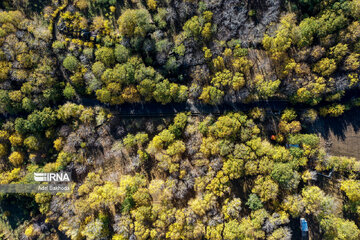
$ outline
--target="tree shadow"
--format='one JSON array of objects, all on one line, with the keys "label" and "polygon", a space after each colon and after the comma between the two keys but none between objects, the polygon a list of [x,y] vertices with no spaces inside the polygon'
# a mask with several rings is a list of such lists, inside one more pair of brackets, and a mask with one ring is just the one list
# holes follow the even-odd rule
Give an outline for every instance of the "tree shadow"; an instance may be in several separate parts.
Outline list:
[{"label": "tree shadow", "polygon": [[312,124],[306,127],[306,131],[309,133],[313,133],[320,134],[323,139],[329,139],[330,134],[333,133],[338,139],[342,141],[346,139],[346,132],[351,126],[357,134],[360,128],[360,108],[354,108],[347,111],[341,116],[337,117],[321,117]]},{"label": "tree shadow", "polygon": [[7,218],[12,229],[14,229],[18,227],[27,220],[30,220],[32,215],[39,214],[38,205],[32,197],[24,195],[14,194],[6,194],[0,202],[0,216],[4,216],[5,212],[8,212],[9,214]]}]

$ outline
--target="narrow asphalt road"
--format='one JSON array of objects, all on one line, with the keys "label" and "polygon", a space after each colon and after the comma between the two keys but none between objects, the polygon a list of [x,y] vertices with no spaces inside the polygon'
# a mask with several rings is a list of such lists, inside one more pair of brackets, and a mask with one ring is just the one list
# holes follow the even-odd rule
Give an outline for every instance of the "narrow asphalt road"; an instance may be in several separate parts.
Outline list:
[{"label": "narrow asphalt road", "polygon": [[200,103],[190,103],[190,102],[162,104],[154,102],[138,103],[131,104],[129,103],[125,103],[121,105],[115,106],[104,104],[95,99],[84,98],[80,100],[80,104],[90,107],[99,106],[110,109],[114,115],[120,115],[123,117],[155,117],[170,116],[175,115],[180,112],[190,112],[191,115],[204,115],[208,114],[219,115],[223,114],[227,112],[238,111],[246,111],[251,109],[255,107],[259,107],[270,110],[274,112],[283,110],[287,107],[292,106],[289,102],[280,100],[259,101],[245,104],[246,103],[224,103],[220,105],[214,105],[216,106]]}]

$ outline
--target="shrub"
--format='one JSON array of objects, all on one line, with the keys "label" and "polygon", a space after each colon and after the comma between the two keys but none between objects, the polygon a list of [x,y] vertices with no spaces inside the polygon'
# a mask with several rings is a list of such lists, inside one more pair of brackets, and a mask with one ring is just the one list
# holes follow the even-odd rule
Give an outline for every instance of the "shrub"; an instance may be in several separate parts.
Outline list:
[{"label": "shrub", "polygon": [[5,145],[0,143],[0,157],[2,157],[6,155],[7,153],[7,149]]},{"label": "shrub", "polygon": [[33,150],[38,150],[39,148],[39,142],[37,138],[33,136],[31,136],[27,137],[24,141],[24,144],[28,149]]},{"label": "shrub", "polygon": [[10,72],[12,64],[10,62],[0,61],[0,80],[4,80],[7,79],[8,73]]},{"label": "shrub", "polygon": [[111,48],[106,47],[102,47],[95,52],[96,60],[100,61],[106,65],[107,66],[109,66],[115,63],[115,59],[114,50]]},{"label": "shrub", "polygon": [[130,52],[125,46],[118,44],[117,46],[116,44],[115,51],[115,56],[116,60],[120,63],[125,63],[129,57]]},{"label": "shrub", "polygon": [[79,63],[76,57],[72,56],[73,55],[69,55],[64,59],[63,63],[63,66],[68,70],[72,72],[73,72],[78,68],[79,64]]},{"label": "shrub", "polygon": [[248,205],[251,210],[257,210],[263,207],[263,205],[259,197],[255,194],[250,194],[247,202],[246,203],[247,207]]},{"label": "shrub", "polygon": [[31,223],[31,225],[27,227],[25,231],[25,235],[29,238],[30,238],[34,237],[35,233],[33,225]]},{"label": "shrub", "polygon": [[23,162],[24,158],[22,153],[16,151],[12,153],[11,154],[9,157],[9,161],[15,166],[20,166]]},{"label": "shrub", "polygon": [[67,84],[64,90],[63,89],[63,94],[65,97],[65,98],[69,99],[73,99],[76,93],[75,89],[68,83]]},{"label": "shrub", "polygon": [[126,36],[131,37],[145,37],[145,36],[152,28],[151,20],[151,16],[147,10],[145,9],[127,9],[120,17],[118,20],[119,27],[120,33]]},{"label": "shrub", "polygon": [[105,66],[102,62],[99,61],[95,62],[92,66],[92,70],[94,74],[97,78],[100,78],[103,73],[105,70]]},{"label": "shrub", "polygon": [[12,146],[21,146],[23,142],[23,139],[21,135],[17,133],[12,134],[9,138],[9,140]]},{"label": "shrub", "polygon": [[337,68],[336,63],[334,59],[324,58],[314,65],[313,71],[322,75],[323,76],[328,76],[332,74],[336,69]]}]

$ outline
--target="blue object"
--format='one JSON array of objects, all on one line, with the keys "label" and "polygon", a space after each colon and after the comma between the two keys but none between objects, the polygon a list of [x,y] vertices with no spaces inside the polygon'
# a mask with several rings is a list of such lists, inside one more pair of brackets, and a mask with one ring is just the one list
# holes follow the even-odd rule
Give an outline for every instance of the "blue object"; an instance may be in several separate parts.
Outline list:
[{"label": "blue object", "polygon": [[289,147],[294,147],[299,148],[301,146],[298,144],[289,144]]},{"label": "blue object", "polygon": [[306,232],[308,232],[308,226],[307,221],[303,218],[300,219],[301,231]]}]

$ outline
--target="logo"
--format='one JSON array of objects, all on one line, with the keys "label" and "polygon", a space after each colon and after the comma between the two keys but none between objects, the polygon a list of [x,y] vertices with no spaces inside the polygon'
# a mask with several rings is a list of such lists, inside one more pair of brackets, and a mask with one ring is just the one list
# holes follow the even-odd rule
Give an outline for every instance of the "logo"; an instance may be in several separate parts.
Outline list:
[{"label": "logo", "polygon": [[61,172],[57,173],[34,173],[34,180],[38,182],[70,182],[70,178],[71,174],[68,172]]}]

